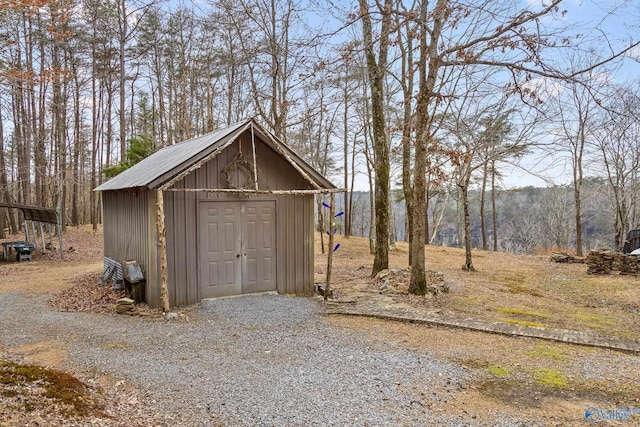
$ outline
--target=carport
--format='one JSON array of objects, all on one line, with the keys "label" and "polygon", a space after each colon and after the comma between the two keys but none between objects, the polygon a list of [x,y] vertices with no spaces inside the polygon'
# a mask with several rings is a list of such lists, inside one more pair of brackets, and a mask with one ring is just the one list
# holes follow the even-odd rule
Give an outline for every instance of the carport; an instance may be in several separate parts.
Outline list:
[{"label": "carport", "polygon": [[[59,250],[60,258],[63,259],[63,251],[62,238],[58,213],[53,209],[26,205],[14,204],[0,203],[0,208],[17,209],[23,213],[24,220],[25,240],[26,243],[32,243],[38,248],[38,230],[40,234],[42,253],[45,253],[45,242],[44,225],[46,224],[48,234],[51,253],[55,255],[51,225],[53,224],[59,239]],[[7,259],[7,251],[20,242],[2,242],[4,259]]]}]

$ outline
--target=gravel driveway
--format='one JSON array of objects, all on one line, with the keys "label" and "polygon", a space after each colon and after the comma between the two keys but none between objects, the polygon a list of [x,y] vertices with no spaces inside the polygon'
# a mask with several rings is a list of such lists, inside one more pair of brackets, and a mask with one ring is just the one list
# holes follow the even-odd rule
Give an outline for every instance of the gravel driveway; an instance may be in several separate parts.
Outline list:
[{"label": "gravel driveway", "polygon": [[[60,340],[68,353],[68,365],[76,369],[110,374],[149,391],[153,406],[161,408],[165,419],[175,425],[288,426],[365,426],[484,425],[481,420],[473,421],[458,414],[448,414],[437,410],[448,394],[458,392],[468,377],[463,368],[438,360],[427,352],[397,348],[378,340],[372,341],[363,332],[329,325],[317,300],[270,295],[205,301],[184,320],[174,321],[130,316],[53,312],[46,305],[47,296],[27,297],[20,293],[8,292],[0,295],[0,347],[9,348],[45,340]],[[504,419],[504,425],[518,425],[517,420]]]}]

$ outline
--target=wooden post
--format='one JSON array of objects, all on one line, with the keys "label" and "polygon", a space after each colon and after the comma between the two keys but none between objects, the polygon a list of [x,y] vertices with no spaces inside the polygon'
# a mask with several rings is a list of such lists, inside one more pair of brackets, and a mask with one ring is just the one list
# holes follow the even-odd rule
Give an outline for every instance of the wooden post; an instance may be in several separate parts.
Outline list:
[{"label": "wooden post", "polygon": [[40,220],[39,223],[39,227],[42,245],[41,251],[43,255],[46,251],[45,245],[45,241],[43,229],[43,224]]},{"label": "wooden post", "polygon": [[37,240],[37,234],[34,220],[33,220],[30,221],[32,234],[33,241],[33,243],[37,248],[38,244]]},{"label": "wooden post", "polygon": [[59,245],[60,259],[64,259],[63,255],[63,251],[62,230],[62,220],[60,214],[56,213],[56,220],[57,218],[56,226],[56,230],[58,235]]},{"label": "wooden post", "polygon": [[48,231],[49,239],[51,254],[52,256],[55,255],[55,251],[52,238],[51,227],[51,223],[47,223],[47,227]]},{"label": "wooden post", "polygon": [[335,199],[335,194],[331,192],[330,198],[329,231],[328,253],[327,260],[327,265],[326,282],[324,294],[324,300],[326,301],[330,292],[330,286],[332,269],[332,265],[334,238],[334,231]]},{"label": "wooden post", "polygon": [[253,120],[251,123],[251,134],[252,156],[253,163],[254,183],[254,188],[256,191],[259,190],[258,185],[257,164],[256,148],[255,141],[254,129],[253,124]]},{"label": "wooden post", "polygon": [[162,307],[164,312],[169,313],[170,309],[168,293],[167,276],[167,254],[166,247],[165,222],[163,196],[163,191],[158,189],[157,194],[157,211],[158,240],[160,260],[160,277],[161,285],[160,294]]}]

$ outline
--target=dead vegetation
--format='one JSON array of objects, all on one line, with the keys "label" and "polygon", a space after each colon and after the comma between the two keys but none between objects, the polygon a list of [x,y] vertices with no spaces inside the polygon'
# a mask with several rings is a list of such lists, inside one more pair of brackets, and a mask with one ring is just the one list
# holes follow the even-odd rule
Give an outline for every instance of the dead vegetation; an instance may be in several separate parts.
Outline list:
[{"label": "dead vegetation", "polygon": [[[463,272],[464,250],[457,248],[426,246],[427,269],[441,274],[450,291],[436,296],[417,297],[406,294],[405,278],[401,277],[396,287],[401,292],[394,296],[397,302],[464,317],[471,317],[491,321],[585,331],[601,335],[640,340],[640,278],[626,275],[588,275],[584,264],[550,262],[549,256],[512,254],[478,250],[473,251],[475,272]],[[372,257],[369,253],[368,240],[355,237],[341,239],[341,246],[334,256],[333,284],[337,295],[347,298],[368,293],[383,293],[371,277]],[[405,242],[396,242],[397,250],[390,253],[390,267],[394,269],[407,269],[407,246]],[[316,281],[322,282],[326,264],[326,256],[316,255]],[[316,237],[316,252],[320,253],[319,241]]]},{"label": "dead vegetation", "polygon": [[[534,419],[545,409],[544,420],[556,425],[584,425],[584,409],[592,404],[601,407],[639,407],[640,390],[636,356],[557,343],[542,343],[538,340],[506,337],[467,331],[434,328],[372,319],[332,317],[330,321],[339,326],[359,329],[376,339],[416,351],[423,351],[468,368],[471,378],[457,394],[448,397],[440,410],[456,413],[467,411],[491,418],[497,412],[510,412]],[[427,267],[434,282],[445,282],[450,292],[424,297],[408,295],[407,248],[405,243],[397,242],[398,250],[391,252],[390,268],[397,269],[388,296],[398,304],[446,314],[519,324],[582,330],[603,336],[613,335],[638,340],[640,336],[640,280],[634,277],[615,275],[587,275],[584,264],[550,262],[548,256],[526,256],[473,250],[476,272],[463,272],[464,252],[457,248],[426,246]],[[51,306],[63,311],[112,312],[120,293],[99,285],[98,276],[102,270],[100,237],[87,228],[71,229],[65,241],[76,246],[65,261],[38,256],[31,262],[0,262],[1,291],[19,290],[29,293],[52,293]],[[44,378],[33,381],[27,376],[14,375],[0,383],[3,410],[0,425],[23,425],[28,416],[39,416],[43,425],[80,425],[103,413],[113,414],[117,400],[100,396],[112,392],[67,379],[68,388],[58,388],[58,396],[68,396],[61,401],[46,396],[40,399],[50,403],[30,413],[8,400],[20,398],[23,403],[46,392],[45,380],[61,378],[34,367],[25,369]],[[333,285],[339,299],[381,294],[384,283],[371,277],[372,256],[366,239],[340,237],[341,247],[334,255]],[[323,282],[327,258],[320,254],[320,239],[316,239],[316,282]],[[72,403],[74,392],[91,394],[84,409],[76,410]],[[127,419],[127,423],[143,422],[148,415],[140,413]],[[2,369],[14,369],[11,364],[16,362],[3,362]],[[77,419],[83,411],[93,414]],[[141,411],[139,404],[133,403],[134,411]],[[130,396],[136,391],[128,390],[122,396]]]}]

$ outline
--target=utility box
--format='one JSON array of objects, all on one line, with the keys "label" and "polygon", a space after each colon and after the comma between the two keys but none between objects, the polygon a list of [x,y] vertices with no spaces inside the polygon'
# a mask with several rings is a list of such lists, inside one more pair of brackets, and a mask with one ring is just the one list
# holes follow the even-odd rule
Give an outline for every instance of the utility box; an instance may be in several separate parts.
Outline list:
[{"label": "utility box", "polygon": [[144,297],[145,279],[141,267],[137,261],[133,260],[122,261],[122,272],[124,285],[127,296],[134,300],[137,303],[144,302]]}]

